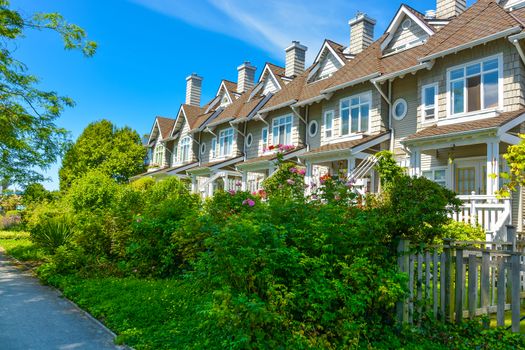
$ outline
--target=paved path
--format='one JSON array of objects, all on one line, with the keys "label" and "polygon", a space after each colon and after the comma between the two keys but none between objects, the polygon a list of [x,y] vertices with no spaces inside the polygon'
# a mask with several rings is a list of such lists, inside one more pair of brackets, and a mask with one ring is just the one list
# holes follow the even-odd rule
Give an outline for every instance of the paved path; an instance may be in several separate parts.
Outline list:
[{"label": "paved path", "polygon": [[121,348],[113,344],[113,335],[101,325],[86,315],[70,302],[60,297],[56,290],[42,285],[28,273],[20,270],[0,252],[0,350],[89,350],[113,350]]}]

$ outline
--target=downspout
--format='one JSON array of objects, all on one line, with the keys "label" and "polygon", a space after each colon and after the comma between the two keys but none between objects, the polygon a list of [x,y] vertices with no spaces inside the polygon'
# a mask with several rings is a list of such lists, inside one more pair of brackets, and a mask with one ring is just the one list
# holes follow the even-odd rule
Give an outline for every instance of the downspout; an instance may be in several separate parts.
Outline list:
[{"label": "downspout", "polygon": [[390,145],[390,149],[393,153],[393,138],[392,117],[391,112],[392,104],[391,100],[392,96],[392,81],[388,79],[388,96],[387,96],[378,84],[378,81],[372,80],[371,81],[372,83],[377,90],[388,105],[387,109],[388,115],[388,127],[391,133]]},{"label": "downspout", "polygon": [[[243,148],[244,152],[243,153],[243,158],[245,162],[247,159],[247,152],[246,139],[245,139],[243,144]],[[243,131],[244,129],[244,133],[246,136],[247,128],[247,122],[244,122],[244,126]],[[253,141],[253,135],[252,137],[252,143]]]},{"label": "downspout", "polygon": [[[306,152],[308,152],[310,151],[309,134],[308,126],[309,118],[309,105],[306,106],[305,114],[306,122],[305,132],[305,136]],[[320,133],[320,130],[317,131]],[[319,126],[318,127],[319,129]]]}]

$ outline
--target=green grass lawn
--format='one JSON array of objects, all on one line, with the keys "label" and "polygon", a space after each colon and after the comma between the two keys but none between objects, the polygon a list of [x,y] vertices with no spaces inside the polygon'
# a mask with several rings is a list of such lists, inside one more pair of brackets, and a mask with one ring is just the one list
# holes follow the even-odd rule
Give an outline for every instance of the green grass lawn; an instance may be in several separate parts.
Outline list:
[{"label": "green grass lawn", "polygon": [[21,231],[0,231],[0,247],[9,255],[30,265],[36,266],[42,262],[45,257],[45,253],[29,240],[29,233]]},{"label": "green grass lawn", "polygon": [[[509,310],[505,312],[505,327],[510,327],[512,323],[512,315],[511,310]],[[490,318],[490,327],[495,327],[497,326],[496,315],[497,314],[492,314]],[[525,334],[525,320],[522,320],[520,324],[520,332],[521,334]],[[525,308],[522,304],[521,315],[522,317],[525,316]]]}]

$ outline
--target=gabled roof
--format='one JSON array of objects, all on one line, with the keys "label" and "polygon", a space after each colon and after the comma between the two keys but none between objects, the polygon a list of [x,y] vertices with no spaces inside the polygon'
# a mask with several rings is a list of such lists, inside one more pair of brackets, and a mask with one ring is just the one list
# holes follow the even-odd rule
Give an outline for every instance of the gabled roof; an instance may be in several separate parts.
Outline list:
[{"label": "gabled roof", "polygon": [[327,39],[326,38],[314,61],[313,66],[308,76],[308,82],[313,81],[317,78],[322,67],[325,61],[330,55],[335,58],[339,65],[338,69],[346,64],[347,60],[344,54],[344,48],[343,46],[332,41]]},{"label": "gabled roof", "polygon": [[386,31],[387,36],[381,45],[381,50],[385,50],[388,46],[394,37],[394,35],[401,25],[404,17],[407,16],[426,32],[429,36],[433,35],[435,31],[433,27],[427,23],[423,15],[417,11],[407,5],[402,4],[394,17]]},{"label": "gabled roof", "polygon": [[170,137],[172,128],[175,124],[176,120],[169,118],[157,116],[154,123],[148,140],[148,144],[158,136],[160,140],[162,140]]}]

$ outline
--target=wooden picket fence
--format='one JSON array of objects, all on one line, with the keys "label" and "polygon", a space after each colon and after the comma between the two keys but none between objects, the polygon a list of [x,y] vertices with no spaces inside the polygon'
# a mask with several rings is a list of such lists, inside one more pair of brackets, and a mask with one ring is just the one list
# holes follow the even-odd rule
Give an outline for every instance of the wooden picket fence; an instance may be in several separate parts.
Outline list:
[{"label": "wooden picket fence", "polygon": [[520,332],[520,315],[522,295],[525,285],[523,278],[525,270],[525,242],[516,239],[516,229],[508,225],[508,242],[454,241],[447,238],[441,246],[411,247],[409,241],[403,239],[398,245],[398,262],[400,271],[408,274],[408,283],[409,297],[397,304],[397,315],[400,322],[409,324],[418,323],[424,314],[431,314],[438,320],[458,323],[467,318],[471,319],[478,316],[496,314],[497,326],[504,326],[505,310],[512,310],[512,332]]}]

